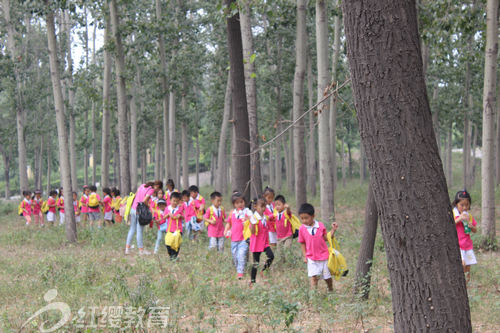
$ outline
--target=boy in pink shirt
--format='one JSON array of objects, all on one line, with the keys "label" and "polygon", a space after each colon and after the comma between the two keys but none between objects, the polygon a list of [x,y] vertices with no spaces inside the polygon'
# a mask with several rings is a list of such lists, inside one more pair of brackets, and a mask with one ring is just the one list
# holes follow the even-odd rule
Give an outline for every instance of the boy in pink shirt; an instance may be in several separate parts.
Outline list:
[{"label": "boy in pink shirt", "polygon": [[104,200],[102,201],[102,205],[104,209],[104,225],[114,226],[113,225],[112,221],[113,217],[113,212],[111,194],[111,189],[109,188],[103,188],[103,193],[105,196]]},{"label": "boy in pink shirt", "polygon": [[291,220],[290,221],[292,214],[289,205],[287,205],[284,196],[278,195],[275,199],[275,207],[274,212],[276,233],[277,237],[277,245],[279,250],[283,248],[290,248],[292,244],[293,240],[293,236]]},{"label": "boy in pink shirt", "polygon": [[42,192],[39,190],[35,190],[34,194],[36,195],[32,198],[32,203],[35,226],[38,222],[39,223],[43,226],[44,226],[44,219],[43,214],[41,210],[41,208],[43,204],[43,199],[41,198]]},{"label": "boy in pink shirt", "polygon": [[199,194],[199,190],[197,186],[191,185],[189,189],[190,198],[186,206],[191,206],[189,212],[190,213],[186,213],[186,229],[188,230],[189,238],[196,241],[201,232],[203,228],[203,221],[198,222],[197,217],[197,212],[205,210],[205,199]]},{"label": "boy in pink shirt", "polygon": [[253,255],[253,263],[251,273],[250,287],[255,282],[261,254],[265,251],[267,258],[265,264],[261,272],[261,277],[264,277],[264,273],[268,270],[274,259],[274,255],[269,243],[269,233],[268,229],[269,223],[265,214],[266,206],[266,200],[263,196],[259,196],[252,201],[255,211],[254,213],[255,221],[251,220],[250,229],[251,233],[250,240],[250,250]]},{"label": "boy in pink shirt", "polygon": [[[180,205],[181,195],[177,192],[173,192],[170,197],[170,205],[167,207],[163,216],[163,219],[166,219],[168,224],[167,229],[167,235],[170,234],[176,235],[178,233],[183,234],[183,228],[182,223],[183,217],[184,205]],[[169,255],[172,260],[176,259],[180,251],[180,247],[177,249],[172,248],[166,241],[167,250]]]},{"label": "boy in pink shirt", "polygon": [[[329,253],[326,243],[327,241],[327,233],[326,229],[322,223],[315,220],[315,211],[313,206],[307,203],[301,205],[299,212],[300,217],[303,224],[299,227],[299,235],[298,240],[301,245],[304,263],[307,263],[309,277],[310,277],[311,289],[317,288],[319,276],[324,279],[328,287],[328,292],[333,292],[332,277],[330,271],[327,265]],[[336,222],[332,223],[331,236],[333,238],[338,226]]]},{"label": "boy in pink shirt", "polygon": [[207,232],[209,239],[209,250],[217,248],[218,252],[224,252],[224,223],[227,217],[224,209],[221,205],[222,201],[222,197],[221,193],[217,192],[213,192],[211,195],[212,206],[208,209],[204,215],[204,219],[205,223],[208,223],[207,228]]}]

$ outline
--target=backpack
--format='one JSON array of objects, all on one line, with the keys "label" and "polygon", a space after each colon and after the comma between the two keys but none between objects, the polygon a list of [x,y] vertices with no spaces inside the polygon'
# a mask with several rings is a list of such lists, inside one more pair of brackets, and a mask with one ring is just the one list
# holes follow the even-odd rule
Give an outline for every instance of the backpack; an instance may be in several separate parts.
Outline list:
[{"label": "backpack", "polygon": [[145,204],[141,202],[142,203],[139,203],[137,207],[136,212],[138,219],[139,224],[142,226],[149,225],[153,218],[151,212]]},{"label": "backpack", "polygon": [[115,211],[119,211],[120,207],[121,207],[121,203],[122,199],[121,197],[116,197],[114,200],[113,204],[113,208]]},{"label": "backpack", "polygon": [[41,212],[44,214],[47,214],[49,210],[48,203],[48,201],[44,201],[42,204],[41,208]]},{"label": "backpack", "polygon": [[[293,235],[293,238],[297,238],[298,236],[298,231],[300,227],[302,224],[299,218],[292,214],[290,218],[286,212],[285,210],[284,212],[285,216],[285,220],[284,224],[286,228],[287,224],[287,220],[289,220],[290,221]],[[278,213],[275,209],[274,214],[275,219],[277,218],[278,214]]]},{"label": "backpack", "polygon": [[[214,212],[212,207],[212,205],[209,209],[210,214],[209,217],[210,220],[215,220],[214,217]],[[221,208],[221,214],[223,218],[225,216],[225,212],[223,207],[219,207]],[[205,221],[205,226],[208,227],[209,223]]]},{"label": "backpack", "polygon": [[[194,200],[193,202],[193,206],[196,216],[198,224],[199,223],[203,221],[203,216],[205,212],[203,209],[197,209],[194,204]],[[201,195],[200,195],[199,199],[200,203],[203,198]]]},{"label": "backpack", "polygon": [[345,259],[343,255],[339,251],[338,244],[334,236],[333,241],[330,232],[328,232],[327,235],[328,242],[330,246],[329,249],[329,256],[327,264],[331,274],[334,276],[336,280],[339,280],[341,276],[345,277],[348,273],[347,264]]},{"label": "backpack", "polygon": [[99,202],[97,198],[97,195],[94,193],[89,196],[89,200],[88,202],[89,208],[90,208],[94,209],[99,207]]},{"label": "backpack", "polygon": [[19,216],[23,216],[23,205],[24,201],[23,201],[19,204],[18,208],[18,212]]},{"label": "backpack", "polygon": [[[127,220],[129,215],[130,215],[131,208],[135,198],[135,194],[131,192],[126,202],[126,206],[124,215],[124,219]],[[122,201],[123,203],[123,200]]]}]

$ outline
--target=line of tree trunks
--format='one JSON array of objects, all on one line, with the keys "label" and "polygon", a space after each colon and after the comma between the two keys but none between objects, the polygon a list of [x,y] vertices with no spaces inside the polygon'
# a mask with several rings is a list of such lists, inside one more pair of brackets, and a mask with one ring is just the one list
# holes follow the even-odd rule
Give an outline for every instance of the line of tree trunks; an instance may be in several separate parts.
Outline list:
[{"label": "line of tree trunks", "polygon": [[[103,104],[102,127],[101,172],[101,184],[102,188],[110,186],[109,169],[111,151],[110,144],[110,105],[111,101],[110,99],[112,63],[109,48],[104,48],[103,54],[104,62],[103,87]],[[92,180],[94,186],[95,184],[96,178],[95,178],[97,162],[96,161],[96,139],[95,116],[95,103],[93,100],[92,115],[92,149],[93,153]],[[104,18],[105,16],[106,24],[104,34],[104,45],[108,45],[109,41],[110,27],[110,19],[105,9]],[[93,64],[95,64],[95,26],[94,28]],[[122,188],[121,192],[128,196],[128,192],[124,192]]]},{"label": "line of tree trunks", "polygon": [[[293,90],[293,121],[297,121],[303,113],[304,95],[304,83],[306,70],[307,30],[307,8],[308,0],[297,0],[297,16],[296,51],[296,59],[294,79]],[[293,169],[295,172],[295,192],[296,206],[298,207],[307,202],[306,179],[306,161],[304,135],[304,121],[300,120],[293,128],[293,137],[294,165]]]},{"label": "line of tree trunks", "polygon": [[[232,184],[233,188],[244,194],[247,202],[250,202],[250,192],[249,183],[251,175],[250,170],[250,144],[247,103],[246,96],[242,43],[239,13],[238,13],[226,19],[227,25],[228,47],[230,70],[233,89],[233,99],[234,151],[232,157],[233,161],[233,167],[231,171],[234,175],[237,169],[238,176],[233,178],[235,182]],[[225,0],[226,7],[231,9],[231,5],[236,0]]]},{"label": "line of tree trunks", "polygon": [[[332,162],[333,184],[333,188],[336,189],[338,180],[337,177],[337,155],[336,146],[337,132],[336,128],[337,120],[337,112],[338,102],[335,94],[330,97],[330,138],[331,158]],[[334,40],[332,72],[332,82],[337,83],[338,79],[338,70],[337,70],[341,44],[340,40],[341,30],[341,19],[339,15],[334,17]],[[336,7],[339,7],[339,0],[336,0]]]},{"label": "line of tree trunks", "polygon": [[[75,220],[73,203],[69,189],[71,188],[71,179],[68,140],[64,110],[64,103],[62,94],[57,47],[54,20],[54,10],[47,8],[46,21],[49,54],[50,68],[53,90],[58,135],[59,151],[59,159],[61,182],[64,189],[66,189],[66,200],[64,200],[64,206],[66,213],[65,219],[67,240],[72,243],[75,243],[77,239],[77,232]],[[49,1],[45,0],[45,5],[49,7]]]},{"label": "line of tree trunks", "polygon": [[442,165],[435,137],[423,70],[415,1],[401,0],[367,0],[342,3],[347,54],[352,82],[353,96],[361,138],[365,148],[384,240],[392,294],[395,332],[421,332],[436,331],[471,332],[470,312],[457,235]]},{"label": "line of tree trunks", "polygon": [[[88,110],[86,107],[84,113],[85,120],[84,124],[85,128],[85,134],[84,139],[85,143],[83,160],[84,164],[84,185],[88,185],[88,165],[89,163],[88,146],[87,142],[88,138]],[[88,44],[89,40],[88,31],[88,20],[87,9],[87,5],[85,2],[84,6],[85,26],[85,51],[86,55],[85,60],[85,66],[87,70],[89,67],[89,51]]]},{"label": "line of tree trunks", "polygon": [[224,104],[223,119],[221,129],[221,135],[219,139],[218,154],[218,169],[216,177],[215,186],[215,190],[221,192],[226,192],[226,190],[223,186],[223,179],[226,175],[227,170],[225,170],[226,158],[225,153],[226,155],[227,130],[231,108],[232,93],[231,84],[231,75],[229,71],[226,87],[225,97]]},{"label": "line of tree trunks", "polygon": [[495,194],[494,165],[495,117],[496,95],[497,64],[498,42],[498,24],[497,20],[499,0],[487,0],[487,22],[484,77],[483,108],[483,129],[482,144],[483,148],[482,155],[482,184],[481,188],[482,194],[482,203],[481,207],[482,215],[482,234],[484,237],[483,245],[486,246],[494,241],[496,235],[495,216]]},{"label": "line of tree trunks", "polygon": [[[321,205],[321,215],[324,222],[328,222],[332,219],[335,220],[333,179],[331,157],[332,151],[330,147],[330,134],[329,111],[328,106],[322,103],[318,107],[318,114],[319,126],[318,130],[319,162],[320,189]],[[326,0],[316,0],[316,34],[318,79],[317,94],[317,98],[318,102],[324,98],[324,91],[328,86],[331,78],[328,64],[329,60],[328,53],[328,24],[327,5]]]},{"label": "line of tree trunks", "polygon": [[[307,148],[306,152],[307,156],[307,187],[312,197],[316,197],[316,143],[315,126],[316,120],[313,112],[309,112],[309,135],[307,139]],[[314,80],[312,72],[312,62],[311,51],[308,47],[307,58],[307,76],[308,98],[308,109],[311,109],[313,106],[313,100],[314,96],[313,89],[313,82]]]}]

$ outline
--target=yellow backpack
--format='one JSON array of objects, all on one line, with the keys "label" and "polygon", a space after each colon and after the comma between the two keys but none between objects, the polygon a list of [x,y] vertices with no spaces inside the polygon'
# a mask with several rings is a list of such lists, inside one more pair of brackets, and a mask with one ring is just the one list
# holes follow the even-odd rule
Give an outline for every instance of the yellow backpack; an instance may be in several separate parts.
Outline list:
[{"label": "yellow backpack", "polygon": [[24,201],[23,201],[19,204],[18,209],[18,214],[19,216],[23,216],[23,205]]},{"label": "yellow backpack", "polygon": [[97,194],[94,193],[89,196],[89,201],[88,203],[89,207],[94,209],[99,207],[99,202],[97,198]]},{"label": "yellow backpack", "polygon": [[41,208],[41,212],[44,214],[45,214],[49,211],[48,202],[49,201],[44,201],[42,204]]},{"label": "yellow backpack", "polygon": [[[210,213],[209,218],[211,220],[215,220],[214,217],[214,213],[212,205],[209,209]],[[223,218],[225,216],[225,212],[223,207],[219,207],[221,208],[221,214]],[[205,227],[208,227],[209,224],[206,220],[205,223]]]},{"label": "yellow backpack", "polygon": [[[182,236],[178,229],[175,233],[170,232],[170,228],[173,221],[171,221],[168,226],[168,229],[165,236],[165,243],[166,245],[171,247],[173,250],[178,251],[182,243]],[[172,219],[176,221],[177,226],[178,228],[179,221],[176,219]]]},{"label": "yellow backpack", "polygon": [[338,244],[334,236],[333,241],[330,232],[328,232],[327,235],[328,242],[330,246],[329,249],[329,256],[327,264],[331,274],[335,277],[336,280],[339,280],[341,276],[346,276],[348,273],[347,264],[345,259],[343,255],[339,251]]},{"label": "yellow backpack", "polygon": [[135,198],[136,193],[135,195],[133,192],[130,192],[130,195],[128,197],[125,212],[124,218],[127,222],[128,217],[130,213],[133,202]]},{"label": "yellow backpack", "polygon": [[[285,218],[284,225],[286,228],[287,224],[287,220],[289,220],[291,224],[292,228],[292,233],[295,234],[296,230],[298,230],[302,224],[299,218],[292,214],[291,217],[287,214],[286,209],[284,213],[285,214]],[[275,220],[277,217],[278,213],[275,209],[274,214]]]},{"label": "yellow backpack", "polygon": [[122,198],[120,197],[116,197],[113,202],[113,207],[115,211],[119,211],[119,210],[121,206]]}]

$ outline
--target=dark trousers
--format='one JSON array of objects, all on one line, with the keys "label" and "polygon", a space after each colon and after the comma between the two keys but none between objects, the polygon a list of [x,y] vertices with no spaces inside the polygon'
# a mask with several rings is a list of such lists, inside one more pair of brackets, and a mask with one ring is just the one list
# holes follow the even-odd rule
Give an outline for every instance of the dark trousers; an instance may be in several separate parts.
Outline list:
[{"label": "dark trousers", "polygon": [[171,259],[175,259],[178,255],[179,251],[180,253],[180,248],[176,251],[170,247],[171,246],[166,245],[167,250],[169,255]]},{"label": "dark trousers", "polygon": [[[253,252],[253,260],[254,260],[251,272],[251,283],[255,283],[256,280],[257,270],[262,252]],[[268,258],[266,262],[262,271],[264,271],[268,269],[271,265],[274,259],[274,255],[273,252],[270,247],[266,247],[264,250]]]}]

